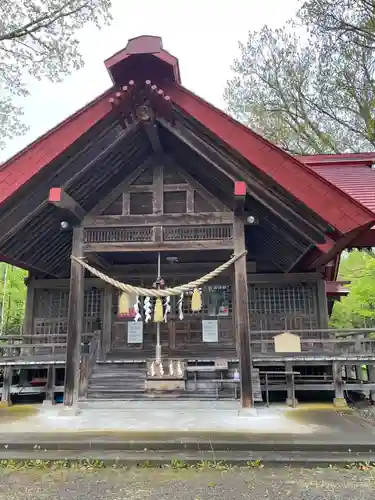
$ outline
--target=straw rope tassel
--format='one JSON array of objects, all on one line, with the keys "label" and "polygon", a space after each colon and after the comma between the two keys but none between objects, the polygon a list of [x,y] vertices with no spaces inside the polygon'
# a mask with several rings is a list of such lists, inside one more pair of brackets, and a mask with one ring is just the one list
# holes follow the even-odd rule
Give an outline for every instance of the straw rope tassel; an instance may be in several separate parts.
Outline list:
[{"label": "straw rope tassel", "polygon": [[163,308],[162,301],[160,297],[159,296],[156,300],[154,308],[154,322],[157,323],[162,322],[164,319]]},{"label": "straw rope tassel", "polygon": [[199,290],[196,288],[195,288],[192,295],[191,302],[191,308],[192,312],[198,312],[201,310],[202,306],[201,294]]}]

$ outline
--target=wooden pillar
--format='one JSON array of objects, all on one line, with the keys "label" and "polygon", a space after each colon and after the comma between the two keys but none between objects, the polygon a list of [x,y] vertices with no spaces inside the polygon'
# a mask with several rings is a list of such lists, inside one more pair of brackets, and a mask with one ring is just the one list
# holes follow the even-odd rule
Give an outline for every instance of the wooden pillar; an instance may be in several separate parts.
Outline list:
[{"label": "wooden pillar", "polygon": [[[240,374],[241,386],[241,404],[243,408],[251,408],[253,404],[252,377],[252,366],[250,336],[250,324],[249,315],[246,253],[236,261],[234,265],[235,305],[235,317],[236,337],[239,347]],[[244,209],[246,193],[246,184],[243,182],[235,182],[235,187],[234,191],[235,199],[235,205],[233,229],[234,253],[238,254],[242,252],[246,249],[245,240],[244,213]]]},{"label": "wooden pillar", "polygon": [[4,366],[3,369],[3,386],[2,390],[1,397],[0,407],[7,407],[11,405],[11,391],[12,379],[13,371],[12,366]]},{"label": "wooden pillar", "polygon": [[55,377],[56,369],[55,365],[49,365],[47,369],[47,374],[46,393],[46,397],[44,403],[47,404],[54,404],[54,397],[55,381]]},{"label": "wooden pillar", "polygon": [[295,396],[295,390],[294,375],[290,372],[293,372],[293,364],[289,362],[285,362],[285,371],[289,373],[286,374],[287,393],[287,397],[286,404],[294,408],[298,406],[298,402]]},{"label": "wooden pillar", "polygon": [[[368,366],[367,364],[368,375],[368,379],[369,383],[375,383],[375,365],[371,364],[369,364]],[[369,398],[372,403],[375,403],[375,389],[370,389],[369,394]]]},{"label": "wooden pillar", "polygon": [[90,363],[90,358],[89,354],[84,354],[81,359],[80,370],[80,378],[79,393],[79,397],[87,399],[88,385],[89,381]]},{"label": "wooden pillar", "polygon": [[23,328],[24,334],[29,335],[34,335],[34,319],[35,297],[35,287],[34,280],[31,274],[29,272],[29,276],[25,280],[27,285],[26,300],[25,309],[24,324]]},{"label": "wooden pillar", "polygon": [[105,284],[104,288],[103,297],[103,319],[101,335],[100,344],[100,350],[99,357],[101,361],[105,360],[107,354],[110,349],[111,345],[112,321],[112,310],[113,288],[111,285]]},{"label": "wooden pillar", "polygon": [[343,408],[347,407],[346,400],[344,396],[344,386],[342,378],[342,366],[340,362],[333,362],[332,369],[334,383],[335,389],[335,393],[334,404],[336,407]]},{"label": "wooden pillar", "polygon": [[[76,404],[78,400],[80,373],[80,351],[81,337],[83,325],[84,301],[84,268],[77,262],[71,261],[70,291],[69,295],[67,348],[65,374],[64,401],[64,405],[70,407]],[[73,229],[72,250],[72,255],[79,257],[83,257],[83,227],[76,227]]]},{"label": "wooden pillar", "polygon": [[329,316],[328,311],[327,298],[325,282],[323,279],[317,280],[317,301],[318,305],[319,325],[320,329],[328,329],[329,325]]},{"label": "wooden pillar", "polygon": [[232,284],[232,289],[231,287],[232,293],[232,326],[234,334],[235,335],[233,335],[236,348],[236,353],[238,360],[240,357],[240,348],[238,334],[237,324],[236,317],[237,319],[236,308],[236,294],[235,289],[236,291],[235,276],[235,269],[233,265]]}]

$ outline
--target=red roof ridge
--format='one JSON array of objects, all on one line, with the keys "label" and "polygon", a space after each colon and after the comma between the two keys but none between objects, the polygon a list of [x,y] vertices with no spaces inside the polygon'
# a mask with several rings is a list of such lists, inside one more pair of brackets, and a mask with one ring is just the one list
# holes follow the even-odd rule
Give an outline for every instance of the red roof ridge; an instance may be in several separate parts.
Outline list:
[{"label": "red roof ridge", "polygon": [[328,167],[332,165],[348,166],[365,165],[371,166],[375,161],[375,152],[362,152],[360,153],[353,153],[333,154],[311,155],[305,155],[297,156],[298,159],[304,163],[310,166],[323,166]]}]

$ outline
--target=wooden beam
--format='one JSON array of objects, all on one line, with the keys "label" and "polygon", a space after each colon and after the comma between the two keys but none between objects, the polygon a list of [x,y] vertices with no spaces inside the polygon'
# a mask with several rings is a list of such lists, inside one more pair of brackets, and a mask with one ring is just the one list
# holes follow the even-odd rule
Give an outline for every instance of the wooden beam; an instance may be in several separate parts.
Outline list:
[{"label": "wooden beam", "polygon": [[[163,192],[187,191],[192,188],[186,183],[178,183],[174,184],[165,184],[163,187]],[[143,192],[153,192],[154,190],[154,184],[149,184],[147,185],[133,185],[129,186],[128,190],[130,193]]]},{"label": "wooden beam", "polygon": [[176,226],[199,225],[233,224],[233,212],[213,212],[211,213],[197,214],[193,213],[185,214],[151,215],[137,215],[119,216],[115,215],[107,216],[94,216],[86,217],[82,223],[85,228],[116,227],[161,226]]},{"label": "wooden beam", "polygon": [[159,136],[157,123],[153,120],[150,122],[143,122],[143,125],[154,152],[156,153],[160,153],[163,151]]},{"label": "wooden beam", "polygon": [[173,126],[158,117],[161,124],[188,146],[208,162],[234,181],[242,178],[247,183],[248,189],[248,193],[278,217],[282,217],[284,222],[290,227],[314,243],[324,241],[323,231],[326,229],[323,222],[311,223],[298,213],[283,200],[281,199],[281,195],[275,195],[268,187],[263,185],[259,180],[246,169],[233,160],[224,155],[223,152],[212,146],[189,129],[180,123]]},{"label": "wooden beam", "polygon": [[163,214],[164,208],[163,185],[163,166],[158,162],[155,166],[153,172],[153,215],[159,216]]},{"label": "wooden beam", "polygon": [[[70,279],[63,278],[57,279],[59,278],[54,278],[46,279],[35,279],[34,285],[35,289],[47,289],[64,290],[68,290],[70,286]],[[89,277],[84,280],[85,289],[89,289],[93,287],[100,288],[104,288],[104,282],[98,278]]]},{"label": "wooden beam", "polygon": [[88,262],[99,267],[103,270],[105,271],[109,271],[111,268],[110,264],[104,259],[100,256],[96,254],[92,253],[87,256],[87,260],[90,261]]},{"label": "wooden beam", "polygon": [[[70,292],[69,293],[68,320],[67,343],[65,376],[64,397],[64,405],[70,407],[74,406],[78,403],[80,374],[80,360],[81,338],[83,327],[84,303],[84,268],[77,262],[71,260]],[[77,227],[73,229],[72,255],[79,258],[83,257],[83,228]]]},{"label": "wooden beam", "polygon": [[[203,275],[211,271],[221,264],[222,262],[213,261],[203,262],[187,262],[170,264],[163,260],[161,263],[162,272],[163,276],[180,276]],[[112,265],[110,271],[111,276],[124,276],[155,277],[155,264],[140,264]],[[256,262],[247,262],[247,273],[255,273],[256,267]],[[224,272],[219,276],[229,275],[230,277],[234,271],[230,268]],[[90,260],[89,255],[91,254],[87,254],[88,261]]]},{"label": "wooden beam", "polygon": [[[246,253],[234,263],[235,305],[235,317],[236,337],[239,347],[240,372],[241,382],[241,404],[243,408],[251,408],[253,404],[252,373],[252,365],[250,335],[250,323],[249,314],[247,273],[246,264]],[[237,254],[242,253],[246,249],[245,242],[244,217],[244,211],[246,192],[246,184],[243,182],[235,182],[234,188],[235,208],[235,217],[233,225],[234,253]]]},{"label": "wooden beam", "polygon": [[233,242],[230,240],[191,240],[189,241],[184,241],[140,242],[121,242],[99,243],[84,243],[84,249],[85,253],[90,252],[106,253],[107,252],[117,252],[121,253],[128,252],[148,252],[171,251],[211,250],[233,250]]},{"label": "wooden beam", "polygon": [[279,273],[255,274],[251,275],[251,284],[270,284],[274,285],[281,284],[304,283],[315,282],[322,278],[322,273],[309,272],[311,273]]},{"label": "wooden beam", "polygon": [[49,203],[50,203],[60,209],[63,213],[67,215],[69,219],[73,219],[74,223],[80,222],[85,216],[85,211],[63,188],[59,187],[55,187],[50,189],[49,196]]}]

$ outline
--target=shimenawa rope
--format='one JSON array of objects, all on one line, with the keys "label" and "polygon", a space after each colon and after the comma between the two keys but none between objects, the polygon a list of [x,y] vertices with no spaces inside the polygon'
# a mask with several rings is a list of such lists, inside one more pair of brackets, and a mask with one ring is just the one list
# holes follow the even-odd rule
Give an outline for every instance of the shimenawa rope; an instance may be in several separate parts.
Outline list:
[{"label": "shimenawa rope", "polygon": [[112,278],[91,266],[83,259],[71,255],[71,260],[78,263],[86,269],[92,274],[118,289],[128,294],[152,297],[164,297],[177,295],[198,288],[207,282],[219,275],[228,268],[241,257],[247,253],[246,250],[236,255],[233,255],[229,260],[212,271],[211,272],[196,280],[177,287],[161,289],[147,289],[126,284]]}]

